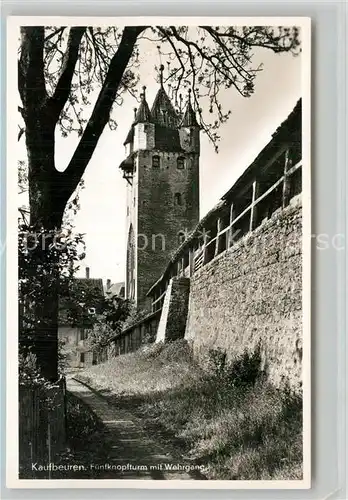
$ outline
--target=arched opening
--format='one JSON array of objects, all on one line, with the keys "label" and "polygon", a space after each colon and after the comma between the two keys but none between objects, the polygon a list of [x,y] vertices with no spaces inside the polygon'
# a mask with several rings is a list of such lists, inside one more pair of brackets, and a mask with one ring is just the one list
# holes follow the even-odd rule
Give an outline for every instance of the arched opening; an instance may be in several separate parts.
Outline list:
[{"label": "arched opening", "polygon": [[160,168],[160,157],[157,155],[156,155],[152,157],[152,167],[155,168]]},{"label": "arched opening", "polygon": [[179,231],[178,236],[178,244],[181,245],[185,240],[185,232],[183,231]]},{"label": "arched opening", "polygon": [[185,158],[183,157],[178,157],[177,160],[177,169],[184,169],[185,167]]},{"label": "arched opening", "polygon": [[182,194],[180,193],[175,193],[174,197],[174,201],[175,205],[181,206],[183,203]]}]

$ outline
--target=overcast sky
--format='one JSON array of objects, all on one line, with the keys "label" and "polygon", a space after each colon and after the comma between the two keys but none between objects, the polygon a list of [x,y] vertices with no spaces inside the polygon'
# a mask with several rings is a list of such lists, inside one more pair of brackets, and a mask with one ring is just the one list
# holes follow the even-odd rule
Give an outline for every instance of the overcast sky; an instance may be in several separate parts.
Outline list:
[{"label": "overcast sky", "polygon": [[[234,89],[225,90],[221,96],[221,104],[232,111],[229,121],[220,128],[221,140],[219,146],[220,151],[217,155],[205,135],[201,136],[200,177],[200,217],[214,206],[270,139],[273,132],[292,110],[301,95],[301,58],[286,54],[275,54],[266,50],[259,50],[254,59],[264,63],[264,70],[257,76],[254,95],[250,98],[241,98]],[[126,96],[123,106],[116,110],[116,118],[119,124],[116,131],[105,129],[84,175],[85,187],[80,196],[81,208],[75,219],[76,232],[85,233],[86,257],[80,275],[85,274],[85,266],[90,266],[91,277],[124,281],[126,248],[126,183],[118,166],[124,158],[124,141],[133,118],[133,109],[138,103],[130,96]],[[147,98],[150,108],[158,88],[154,67],[159,61],[156,44],[150,44],[142,55],[139,88],[143,85],[147,85]],[[61,169],[67,166],[78,140],[75,135],[64,139],[57,134],[56,145],[56,168]],[[19,159],[25,159],[25,144],[21,139],[19,146],[21,150]]]}]

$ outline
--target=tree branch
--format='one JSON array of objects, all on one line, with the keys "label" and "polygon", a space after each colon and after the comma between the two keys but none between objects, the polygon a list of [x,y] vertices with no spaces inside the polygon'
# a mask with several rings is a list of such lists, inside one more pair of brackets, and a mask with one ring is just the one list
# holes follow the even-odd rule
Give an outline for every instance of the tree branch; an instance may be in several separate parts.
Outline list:
[{"label": "tree branch", "polygon": [[43,57],[44,43],[44,27],[36,27],[26,26],[21,28],[21,52],[20,59],[18,63],[18,87],[25,111],[29,108],[37,111],[45,101],[47,96],[45,86]]},{"label": "tree branch", "polygon": [[25,131],[26,130],[22,127],[19,127],[18,138],[18,142],[19,142],[21,138]]},{"label": "tree branch", "polygon": [[55,36],[60,34],[64,31],[66,27],[63,26],[63,27],[58,28],[58,29],[51,33],[47,36],[45,38],[45,42],[49,41],[49,40]]},{"label": "tree branch", "polygon": [[86,30],[86,27],[74,27],[70,29],[66,50],[62,62],[61,72],[53,95],[48,104],[54,112],[56,120],[58,120],[59,116],[65,105],[71,91],[71,84],[74,73],[76,63],[78,58],[80,42]]},{"label": "tree branch", "polygon": [[65,197],[68,199],[76,188],[92,156],[102,132],[109,119],[111,109],[124,73],[133,53],[133,50],[139,34],[147,28],[139,26],[124,28],[123,34],[117,51],[110,62],[110,66],[92,113],[80,141],[66,170],[60,174],[61,182],[61,187],[65,192]]}]

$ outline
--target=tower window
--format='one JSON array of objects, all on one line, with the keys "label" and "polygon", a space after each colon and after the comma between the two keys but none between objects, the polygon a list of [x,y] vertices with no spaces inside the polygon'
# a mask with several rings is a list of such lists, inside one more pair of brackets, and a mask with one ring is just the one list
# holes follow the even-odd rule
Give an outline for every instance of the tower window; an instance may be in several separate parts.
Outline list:
[{"label": "tower window", "polygon": [[175,205],[177,205],[181,206],[183,204],[182,197],[181,193],[175,193],[174,198]]},{"label": "tower window", "polygon": [[178,244],[181,245],[185,240],[185,233],[182,231],[181,230],[178,234]]},{"label": "tower window", "polygon": [[160,166],[160,157],[157,155],[152,157],[152,167],[155,168],[159,168]]},{"label": "tower window", "polygon": [[180,169],[184,169],[185,167],[185,159],[182,157],[178,157],[177,162],[177,168]]}]

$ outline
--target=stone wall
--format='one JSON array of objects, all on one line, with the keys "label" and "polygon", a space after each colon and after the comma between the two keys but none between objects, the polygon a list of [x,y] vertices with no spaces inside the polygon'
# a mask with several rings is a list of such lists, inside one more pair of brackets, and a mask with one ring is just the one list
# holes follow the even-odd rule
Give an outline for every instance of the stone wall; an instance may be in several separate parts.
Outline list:
[{"label": "stone wall", "polygon": [[157,331],[156,342],[165,341],[172,341],[184,337],[188,310],[188,305],[190,285],[190,279],[183,277],[176,277],[171,279],[167,289],[161,313],[161,316],[158,329]]},{"label": "stone wall", "polygon": [[287,208],[275,212],[271,218],[202,268],[191,277],[189,307],[185,337],[193,340],[195,354],[200,356],[210,348],[225,348],[230,358],[240,354],[246,348],[252,352],[260,341],[263,359],[271,381],[279,386],[285,379],[289,381],[294,390],[298,391],[301,387],[302,345],[302,210],[300,197],[295,197]]}]

